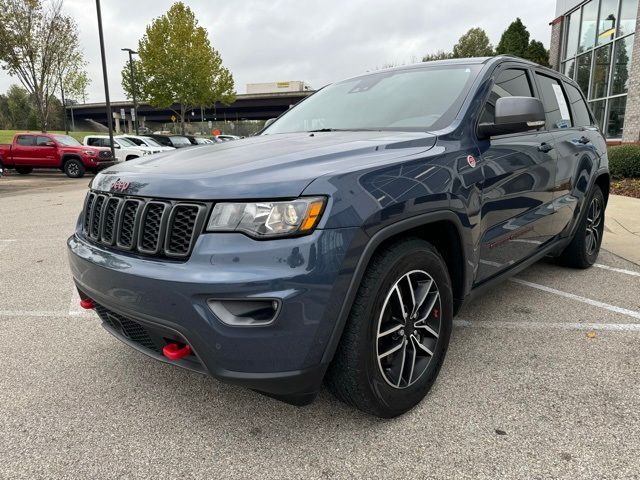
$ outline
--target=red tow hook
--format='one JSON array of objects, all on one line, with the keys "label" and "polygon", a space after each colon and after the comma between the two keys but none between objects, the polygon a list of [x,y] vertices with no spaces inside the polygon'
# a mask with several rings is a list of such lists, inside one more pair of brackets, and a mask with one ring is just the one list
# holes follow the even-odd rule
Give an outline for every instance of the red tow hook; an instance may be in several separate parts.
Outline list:
[{"label": "red tow hook", "polygon": [[163,347],[163,355],[167,358],[174,361],[179,360],[191,354],[192,352],[190,345],[185,345],[181,346],[176,343],[169,343]]},{"label": "red tow hook", "polygon": [[93,301],[89,298],[84,298],[86,299],[81,299],[80,303],[80,307],[84,309],[94,309],[95,307],[95,305]]}]

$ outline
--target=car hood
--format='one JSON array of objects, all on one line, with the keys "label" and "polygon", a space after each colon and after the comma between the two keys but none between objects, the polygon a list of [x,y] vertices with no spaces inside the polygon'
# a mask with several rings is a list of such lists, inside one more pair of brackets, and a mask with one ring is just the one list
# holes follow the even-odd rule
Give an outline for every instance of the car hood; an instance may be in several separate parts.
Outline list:
[{"label": "car hood", "polygon": [[362,166],[387,163],[396,158],[415,154],[432,148],[436,139],[434,135],[423,132],[335,132],[281,134],[258,136],[221,144],[196,146],[192,148],[176,150],[130,161],[104,170],[93,181],[92,188],[99,191],[111,191],[113,183],[119,180],[118,185],[126,194],[163,198],[205,200],[246,198],[274,198],[295,197],[301,194],[307,185],[320,176]]}]

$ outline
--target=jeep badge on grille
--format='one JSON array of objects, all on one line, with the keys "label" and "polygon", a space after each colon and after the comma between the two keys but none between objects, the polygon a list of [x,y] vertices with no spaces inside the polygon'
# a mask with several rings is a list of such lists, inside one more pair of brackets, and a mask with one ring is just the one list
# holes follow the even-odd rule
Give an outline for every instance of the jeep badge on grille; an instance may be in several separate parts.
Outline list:
[{"label": "jeep badge on grille", "polygon": [[126,192],[130,185],[130,182],[122,181],[119,177],[111,186],[111,191],[120,192]]}]

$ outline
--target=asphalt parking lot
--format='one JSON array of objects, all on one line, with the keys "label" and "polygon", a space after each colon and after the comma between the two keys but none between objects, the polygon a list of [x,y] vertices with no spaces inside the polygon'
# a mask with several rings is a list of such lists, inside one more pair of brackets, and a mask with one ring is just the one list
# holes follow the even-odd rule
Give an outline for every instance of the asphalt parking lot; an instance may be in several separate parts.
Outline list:
[{"label": "asphalt parking lot", "polygon": [[543,261],[465,307],[457,317],[449,353],[435,387],[418,408],[395,420],[377,420],[343,405],[324,390],[314,404],[304,408],[293,407],[250,391],[154,361],[120,343],[101,328],[96,315],[79,310],[67,264],[65,239],[72,232],[90,177],[72,181],[58,174],[37,174],[27,177],[11,176],[0,179],[0,478],[11,478],[369,478],[638,478],[640,471],[640,267],[603,250],[597,267],[584,271],[568,270]]}]

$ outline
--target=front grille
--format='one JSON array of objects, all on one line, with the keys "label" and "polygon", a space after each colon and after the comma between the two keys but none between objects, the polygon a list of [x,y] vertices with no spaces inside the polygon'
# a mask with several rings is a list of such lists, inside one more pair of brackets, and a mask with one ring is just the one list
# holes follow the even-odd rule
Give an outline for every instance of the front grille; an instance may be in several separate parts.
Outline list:
[{"label": "front grille", "polygon": [[111,159],[112,157],[111,153],[112,152],[104,150],[106,151],[100,151],[98,155],[100,159]]},{"label": "front grille", "polygon": [[82,223],[84,235],[88,240],[122,250],[148,255],[182,259],[188,258],[204,224],[207,208],[206,204],[129,197],[118,195],[89,192],[85,204]]}]

